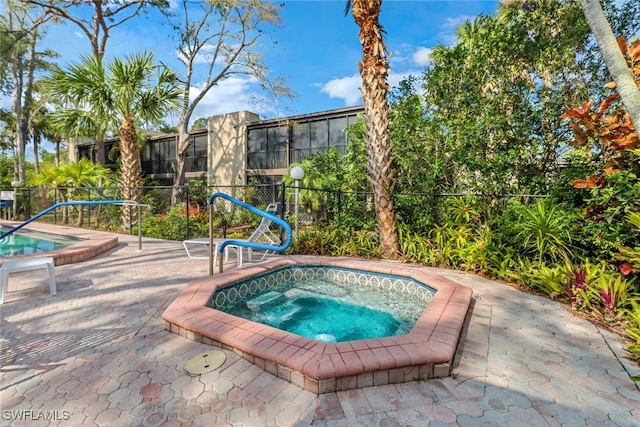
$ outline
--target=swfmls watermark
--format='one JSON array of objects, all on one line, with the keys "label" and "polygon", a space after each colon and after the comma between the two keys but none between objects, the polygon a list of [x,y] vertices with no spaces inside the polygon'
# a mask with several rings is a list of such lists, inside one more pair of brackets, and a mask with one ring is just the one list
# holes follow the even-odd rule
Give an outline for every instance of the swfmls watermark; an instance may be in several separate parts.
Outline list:
[{"label": "swfmls watermark", "polygon": [[66,410],[4,410],[2,416],[5,421],[64,421],[70,419],[70,411]]}]

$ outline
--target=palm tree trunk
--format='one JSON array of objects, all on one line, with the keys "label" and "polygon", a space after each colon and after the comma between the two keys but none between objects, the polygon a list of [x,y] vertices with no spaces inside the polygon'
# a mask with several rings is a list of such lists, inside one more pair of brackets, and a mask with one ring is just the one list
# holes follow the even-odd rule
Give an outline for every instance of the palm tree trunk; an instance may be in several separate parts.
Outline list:
[{"label": "palm tree trunk", "polygon": [[[81,205],[76,205],[75,208],[77,209],[78,215],[76,225],[77,227],[81,227],[83,226],[84,218],[84,207]],[[70,189],[71,193],[71,200],[74,200],[79,188],[72,188],[74,189]]]},{"label": "palm tree trunk", "polygon": [[622,53],[608,21],[603,11],[599,0],[581,0],[581,5],[591,29],[595,36],[597,42],[610,74],[616,85],[616,90],[620,96],[621,100],[629,114],[632,122],[636,129],[640,129],[640,90],[636,84]]},{"label": "palm tree trunk", "polygon": [[[134,126],[133,121],[131,117],[125,117],[121,123],[120,134],[121,174],[121,184],[123,188],[122,199],[140,201],[141,188],[140,151]],[[131,228],[131,222],[137,209],[129,204],[122,207],[122,226],[124,231],[129,231]]]},{"label": "palm tree trunk", "polygon": [[394,204],[391,193],[393,181],[391,162],[391,146],[388,126],[390,106],[387,97],[389,87],[386,81],[389,71],[382,27],[378,21],[382,0],[353,0],[352,5],[352,13],[356,23],[360,29],[359,35],[363,53],[359,68],[362,79],[362,97],[365,111],[366,141],[368,160],[367,168],[374,195],[374,199],[381,249],[385,257],[392,259],[397,258],[399,249],[395,220]]}]

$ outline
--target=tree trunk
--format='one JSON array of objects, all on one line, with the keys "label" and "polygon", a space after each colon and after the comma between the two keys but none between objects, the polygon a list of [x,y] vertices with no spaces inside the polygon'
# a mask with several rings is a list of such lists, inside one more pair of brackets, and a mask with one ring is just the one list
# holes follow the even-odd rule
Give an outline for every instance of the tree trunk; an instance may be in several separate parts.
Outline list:
[{"label": "tree trunk", "polygon": [[390,107],[387,97],[389,87],[386,81],[389,71],[389,65],[387,59],[382,27],[378,21],[382,0],[353,0],[352,5],[352,13],[356,23],[361,28],[359,33],[363,54],[359,67],[362,80],[362,97],[365,111],[366,143],[368,158],[367,170],[373,191],[381,250],[386,258],[397,259],[399,248],[395,220],[394,203],[390,192],[393,184],[391,161],[391,148],[388,124]]},{"label": "tree trunk", "polygon": [[34,132],[33,133],[33,140],[34,162],[34,171],[37,176],[40,173],[39,160],[39,150],[41,135],[36,131]]},{"label": "tree trunk", "polygon": [[16,130],[14,147],[15,159],[14,163],[15,167],[14,172],[14,176],[19,182],[23,183],[26,175],[24,166],[26,142],[24,138],[25,134],[21,131],[23,122],[22,115],[22,109],[21,100],[23,92],[22,66],[16,52],[12,58],[12,81],[13,85],[12,100],[12,111],[17,129]]},{"label": "tree trunk", "polygon": [[106,165],[106,161],[105,144],[103,136],[96,136],[94,140],[94,147],[95,159],[91,159],[96,163],[102,165]]},{"label": "tree trunk", "polygon": [[[122,121],[120,129],[121,178],[121,183],[123,188],[122,197],[123,200],[131,200],[139,202],[141,194],[140,150],[138,144],[136,131],[131,117],[125,117]],[[136,206],[126,205],[122,207],[122,225],[123,231],[130,231],[131,227],[131,221],[135,216],[137,211]]]},{"label": "tree trunk", "polygon": [[61,142],[60,138],[58,138],[54,141],[55,147],[55,165],[57,168],[60,164],[60,146]]},{"label": "tree trunk", "polygon": [[172,196],[171,204],[174,206],[182,202],[182,188],[185,184],[186,168],[186,159],[190,143],[188,131],[184,128],[180,127],[179,130],[176,151],[176,156],[174,168],[174,174]]},{"label": "tree trunk", "polygon": [[590,27],[595,36],[597,42],[610,74],[616,85],[616,90],[620,96],[621,100],[630,116],[632,123],[636,129],[640,129],[640,90],[636,84],[617,42],[610,25],[603,11],[599,0],[581,0],[581,5]]}]

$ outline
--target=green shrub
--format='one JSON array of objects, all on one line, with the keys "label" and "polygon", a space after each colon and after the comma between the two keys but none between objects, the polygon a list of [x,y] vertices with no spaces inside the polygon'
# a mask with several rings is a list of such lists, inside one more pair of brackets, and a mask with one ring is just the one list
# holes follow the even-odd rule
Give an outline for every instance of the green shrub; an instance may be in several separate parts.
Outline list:
[{"label": "green shrub", "polygon": [[516,242],[521,244],[526,254],[533,254],[541,264],[546,261],[553,263],[561,261],[569,261],[571,257],[571,230],[570,215],[544,199],[524,211],[522,221],[519,225],[521,230],[516,236]]},{"label": "green shrub", "polygon": [[[640,359],[640,306],[637,302],[633,301],[632,303],[632,307],[629,311],[628,316],[629,325],[626,330],[627,333],[631,341],[628,346],[628,349],[634,354],[637,359]],[[640,380],[639,377],[636,381]]]},{"label": "green shrub", "polygon": [[564,265],[554,265],[550,266],[540,263],[532,263],[527,270],[523,272],[523,277],[527,285],[534,289],[544,293],[553,299],[567,295],[567,288],[566,284],[567,278],[567,272]]},{"label": "green shrub", "polygon": [[640,235],[634,231],[633,223],[629,221],[629,215],[640,211],[640,180],[634,173],[627,171],[620,171],[607,175],[606,184],[603,188],[598,186],[591,189],[590,196],[585,199],[585,206],[581,210],[577,222],[577,241],[581,242],[581,247],[585,252],[587,256],[602,260],[609,261],[616,255],[619,246],[631,247],[640,246]]},{"label": "green shrub", "polygon": [[374,233],[366,230],[354,231],[350,231],[337,228],[328,228],[323,230],[310,230],[300,231],[298,238],[293,240],[292,244],[287,252],[290,253],[310,255],[333,256],[349,256],[371,258],[382,258],[377,237]]},{"label": "green shrub", "polygon": [[[142,234],[147,237],[179,241],[194,236],[205,236],[209,235],[208,217],[207,213],[195,207],[187,218],[185,206],[176,206],[161,214],[147,217],[142,220]],[[137,225],[132,232],[137,233]]]}]

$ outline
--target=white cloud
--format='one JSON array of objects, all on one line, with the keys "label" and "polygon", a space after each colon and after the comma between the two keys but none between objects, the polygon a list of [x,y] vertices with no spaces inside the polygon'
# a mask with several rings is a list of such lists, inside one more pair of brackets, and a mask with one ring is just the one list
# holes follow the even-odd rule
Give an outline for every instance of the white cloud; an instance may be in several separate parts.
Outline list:
[{"label": "white cloud", "polygon": [[397,73],[390,73],[389,77],[388,78],[388,82],[391,87],[395,87],[398,86],[401,81],[407,78],[411,75],[420,75],[420,71],[405,71],[407,72]]},{"label": "white cloud", "polygon": [[442,40],[442,44],[446,46],[452,46],[456,43],[457,39],[456,30],[459,25],[463,24],[466,20],[473,21],[477,16],[465,15],[461,15],[456,17],[450,17],[446,18],[445,22],[439,27],[441,30],[438,34],[438,38]]},{"label": "white cloud", "polygon": [[355,74],[353,75],[339,78],[335,78],[323,84],[319,84],[320,90],[321,92],[326,94],[331,98],[343,99],[345,101],[345,105],[350,106],[358,104],[360,100],[361,94],[360,92],[361,78],[359,74]]},{"label": "white cloud", "polygon": [[[321,92],[327,94],[331,98],[343,99],[346,106],[351,106],[356,105],[361,102],[361,77],[358,73],[353,75],[339,78],[335,78],[324,84],[317,84]],[[388,77],[387,81],[391,87],[395,87],[403,80],[412,75],[420,75],[421,71],[411,70],[399,73],[395,73],[392,71]]]},{"label": "white cloud", "polygon": [[[216,53],[216,45],[212,44],[203,45],[194,59],[194,64],[205,64],[209,65],[214,60],[214,56]],[[180,59],[184,61],[184,56],[177,50],[177,55]],[[215,63],[220,63],[220,57],[217,62]],[[217,54],[220,55],[220,52]]]},{"label": "white cloud", "polygon": [[[260,114],[265,113],[264,108],[256,100],[259,96],[254,90],[254,86],[256,82],[255,78],[247,77],[230,77],[219,82],[216,86],[212,87],[204,97],[199,102],[192,115],[192,121],[201,117],[205,117],[239,111],[248,110]],[[189,97],[192,101],[200,92],[204,83],[191,87]]]},{"label": "white cloud", "polygon": [[419,66],[424,66],[428,65],[431,61],[430,56],[432,52],[432,49],[424,47],[418,47],[412,56],[412,59],[415,64]]},{"label": "white cloud", "polygon": [[74,34],[76,38],[80,39],[84,39],[85,38],[84,34],[78,31],[76,31],[72,34]]}]

